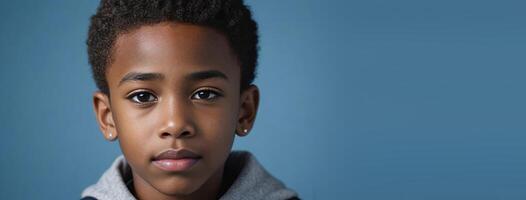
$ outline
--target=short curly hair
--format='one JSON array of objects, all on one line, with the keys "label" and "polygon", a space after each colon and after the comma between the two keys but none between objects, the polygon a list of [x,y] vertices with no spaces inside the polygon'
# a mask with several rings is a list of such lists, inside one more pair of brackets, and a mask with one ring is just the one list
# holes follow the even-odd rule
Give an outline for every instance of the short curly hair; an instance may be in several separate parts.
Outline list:
[{"label": "short curly hair", "polygon": [[257,24],[253,19],[250,9],[244,4],[243,0],[101,0],[96,13],[91,18],[88,34],[87,49],[93,77],[98,89],[109,96],[109,88],[105,74],[107,66],[111,65],[113,46],[118,36],[138,28],[144,25],[150,25],[165,22],[179,22],[205,26],[213,28],[225,35],[241,64],[241,91],[247,88],[253,81],[256,75],[256,70],[259,46],[258,45],[258,29]]}]

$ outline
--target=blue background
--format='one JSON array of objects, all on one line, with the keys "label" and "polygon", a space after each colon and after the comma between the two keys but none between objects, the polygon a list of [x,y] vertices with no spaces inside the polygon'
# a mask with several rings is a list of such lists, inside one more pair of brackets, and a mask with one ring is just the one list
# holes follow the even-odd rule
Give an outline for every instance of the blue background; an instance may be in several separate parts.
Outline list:
[{"label": "blue background", "polygon": [[[238,138],[234,148],[251,150],[268,170],[299,192],[304,199],[499,199],[513,200],[526,199],[526,14],[524,1],[468,1],[464,0],[422,1],[413,0],[321,1],[259,1],[248,1],[260,26],[261,44],[258,84],[263,96],[255,128],[248,137]],[[0,54],[1,61],[0,86],[0,133],[0,199],[77,199],[84,187],[94,183],[120,152],[118,144],[106,142],[98,130],[91,104],[91,95],[95,88],[90,73],[85,45],[89,16],[94,14],[98,2],[93,0],[59,1],[1,1],[0,6]]]}]

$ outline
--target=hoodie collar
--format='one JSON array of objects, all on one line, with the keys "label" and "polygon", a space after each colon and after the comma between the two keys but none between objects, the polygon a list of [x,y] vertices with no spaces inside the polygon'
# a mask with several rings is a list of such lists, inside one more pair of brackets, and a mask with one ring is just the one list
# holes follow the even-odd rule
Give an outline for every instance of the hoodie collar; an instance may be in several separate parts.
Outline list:
[{"label": "hoodie collar", "polygon": [[[297,197],[297,193],[292,190],[287,188],[283,183],[274,177],[267,171],[263,167],[250,152],[244,151],[232,151],[227,160],[225,166],[224,178],[228,179],[227,183],[231,184],[229,188],[220,198],[220,200],[263,199],[289,199],[293,197]],[[107,169],[97,183],[85,189],[82,193],[81,197],[93,197],[99,200],[135,200],[135,197],[130,192],[132,176],[131,169],[122,154],[113,163],[109,169]]]}]

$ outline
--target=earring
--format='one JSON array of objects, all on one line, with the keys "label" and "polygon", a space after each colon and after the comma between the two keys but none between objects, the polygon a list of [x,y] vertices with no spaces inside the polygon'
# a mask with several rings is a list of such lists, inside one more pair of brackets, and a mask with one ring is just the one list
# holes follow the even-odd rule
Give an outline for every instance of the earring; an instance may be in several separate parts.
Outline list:
[{"label": "earring", "polygon": [[243,136],[247,134],[248,133],[248,129],[242,129],[241,131],[237,130],[235,131],[241,136]]},{"label": "earring", "polygon": [[109,134],[109,138],[107,138],[111,140],[112,138],[113,140],[113,136],[111,132],[109,132],[108,136]]}]

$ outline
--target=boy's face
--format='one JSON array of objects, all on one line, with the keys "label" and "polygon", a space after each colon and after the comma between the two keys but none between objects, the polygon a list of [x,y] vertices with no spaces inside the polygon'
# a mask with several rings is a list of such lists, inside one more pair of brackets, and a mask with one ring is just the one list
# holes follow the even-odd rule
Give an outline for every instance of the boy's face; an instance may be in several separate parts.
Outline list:
[{"label": "boy's face", "polygon": [[[178,23],[161,23],[154,25],[141,27],[130,32],[118,36],[113,49],[111,65],[107,67],[106,76],[110,91],[110,99],[100,92],[94,93],[94,105],[100,127],[106,138],[111,140],[118,137],[123,154],[132,168],[136,193],[151,193],[157,191],[165,195],[190,195],[197,192],[216,192],[222,175],[224,163],[230,152],[236,131],[240,136],[246,135],[243,130],[252,128],[258,104],[258,89],[254,85],[240,94],[240,65],[227,40],[223,35],[213,29],[200,26]],[[200,158],[194,164],[180,170],[165,170],[154,162],[156,156],[168,149],[186,149],[198,154]]]}]

